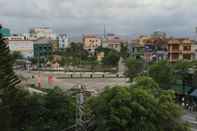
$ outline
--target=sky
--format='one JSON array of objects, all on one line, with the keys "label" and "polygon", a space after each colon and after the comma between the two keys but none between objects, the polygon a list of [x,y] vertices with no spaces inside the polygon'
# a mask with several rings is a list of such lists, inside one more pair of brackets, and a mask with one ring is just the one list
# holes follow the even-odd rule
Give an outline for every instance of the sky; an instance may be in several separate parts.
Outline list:
[{"label": "sky", "polygon": [[111,33],[116,33],[122,35],[128,36],[132,36],[144,34],[150,34],[155,31],[163,31],[167,33],[171,36],[191,36],[191,37],[195,35],[195,28],[197,25],[197,0],[0,0],[0,23],[4,26],[10,28],[12,33],[19,33],[28,32],[30,28],[35,27],[46,26],[51,28],[57,33],[68,33],[74,36],[80,35],[86,33],[91,33],[102,34],[104,29],[104,24],[106,27],[106,32]]}]

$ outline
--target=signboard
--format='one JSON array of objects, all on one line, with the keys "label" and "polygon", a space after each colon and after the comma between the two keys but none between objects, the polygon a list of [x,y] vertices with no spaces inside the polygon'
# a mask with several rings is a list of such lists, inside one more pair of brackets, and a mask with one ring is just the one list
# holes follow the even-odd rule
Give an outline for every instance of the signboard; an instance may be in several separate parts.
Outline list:
[{"label": "signboard", "polygon": [[152,45],[145,45],[144,48],[144,52],[153,52],[154,50],[154,46]]}]

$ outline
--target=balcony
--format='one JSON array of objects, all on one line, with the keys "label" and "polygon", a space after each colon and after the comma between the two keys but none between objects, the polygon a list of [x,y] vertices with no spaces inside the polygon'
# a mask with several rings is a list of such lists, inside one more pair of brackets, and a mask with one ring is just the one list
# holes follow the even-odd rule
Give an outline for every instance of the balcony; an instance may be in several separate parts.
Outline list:
[{"label": "balcony", "polygon": [[191,50],[183,50],[182,53],[185,54],[192,54]]},{"label": "balcony", "polygon": [[180,53],[182,52],[178,49],[171,49],[167,51],[170,53]]},{"label": "balcony", "polygon": [[170,63],[174,63],[178,61],[180,59],[169,59],[169,60]]}]

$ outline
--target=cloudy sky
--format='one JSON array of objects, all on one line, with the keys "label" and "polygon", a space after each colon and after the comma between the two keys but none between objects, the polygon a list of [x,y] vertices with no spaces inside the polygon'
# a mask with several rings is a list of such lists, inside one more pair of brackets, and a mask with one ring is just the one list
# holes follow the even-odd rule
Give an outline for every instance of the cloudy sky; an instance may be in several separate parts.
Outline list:
[{"label": "cloudy sky", "polygon": [[195,25],[197,27],[197,0],[0,0],[0,23],[10,28],[13,33],[26,32],[32,27],[45,26],[51,27],[54,31],[58,33],[67,32],[73,35],[79,35],[85,33],[93,33],[102,34],[103,30],[103,25],[106,25],[107,32],[112,32],[117,33],[123,35],[131,36],[141,34],[148,34],[154,31],[158,30],[167,32],[169,35],[178,36],[194,36]]}]

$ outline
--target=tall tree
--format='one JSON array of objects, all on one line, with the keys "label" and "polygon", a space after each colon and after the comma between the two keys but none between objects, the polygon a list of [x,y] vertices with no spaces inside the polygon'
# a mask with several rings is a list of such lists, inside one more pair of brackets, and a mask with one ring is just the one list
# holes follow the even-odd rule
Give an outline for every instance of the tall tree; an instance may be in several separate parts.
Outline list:
[{"label": "tall tree", "polygon": [[13,70],[13,66],[14,60],[9,51],[7,39],[0,38],[0,101],[1,99],[0,104],[0,129],[4,131],[11,131],[12,125],[12,121],[11,123],[12,117],[11,109],[12,107],[12,101],[14,98],[15,93],[17,84],[19,84],[20,81],[15,74]]}]

